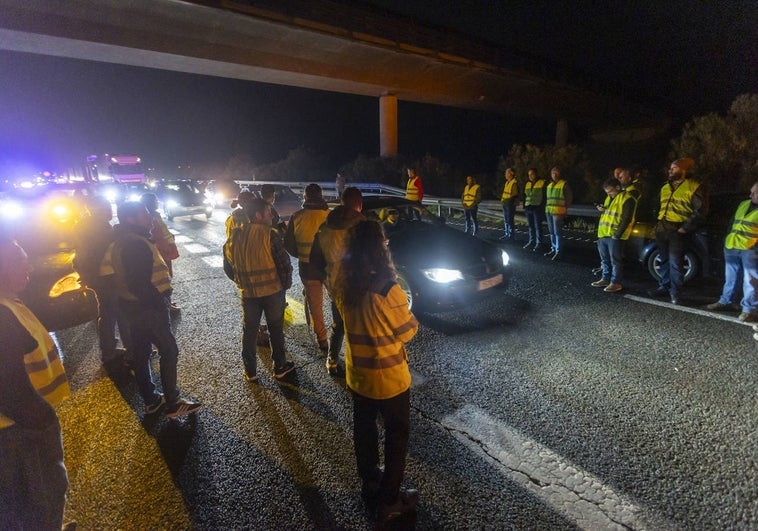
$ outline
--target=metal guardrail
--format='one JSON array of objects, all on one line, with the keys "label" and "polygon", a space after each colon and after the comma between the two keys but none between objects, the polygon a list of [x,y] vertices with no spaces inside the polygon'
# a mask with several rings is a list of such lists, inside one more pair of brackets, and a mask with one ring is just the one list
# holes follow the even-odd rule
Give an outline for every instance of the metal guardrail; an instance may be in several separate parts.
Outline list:
[{"label": "metal guardrail", "polygon": [[[433,208],[439,216],[448,215],[454,211],[464,211],[460,198],[446,198],[431,196],[425,196],[422,203],[427,206]],[[390,195],[400,197],[405,197],[405,189],[380,183],[360,183],[350,182],[345,186],[357,187],[365,194]],[[503,216],[501,202],[497,200],[484,200],[479,203],[478,215],[501,220]],[[313,181],[301,182],[266,181],[234,181],[243,186],[252,184],[259,185],[263,184],[284,185],[289,187],[296,193],[302,195],[305,187]],[[572,205],[568,210],[568,215],[578,217],[599,218],[600,213],[594,205]],[[325,197],[330,198],[337,198],[337,192],[336,183],[332,181],[315,183],[321,187]],[[523,213],[523,207],[519,206],[516,211]]]}]

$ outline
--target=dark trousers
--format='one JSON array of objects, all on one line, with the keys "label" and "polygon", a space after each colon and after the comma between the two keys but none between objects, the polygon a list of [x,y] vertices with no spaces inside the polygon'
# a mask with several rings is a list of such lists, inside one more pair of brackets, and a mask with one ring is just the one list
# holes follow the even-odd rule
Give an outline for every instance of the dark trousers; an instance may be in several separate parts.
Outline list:
[{"label": "dark trousers", "polygon": [[365,482],[379,479],[379,453],[378,444],[379,438],[377,422],[379,415],[383,420],[385,431],[384,462],[385,468],[380,483],[379,502],[392,503],[397,499],[404,474],[409,437],[410,391],[408,390],[395,397],[382,400],[370,399],[352,391],[353,401],[354,443],[359,477]]},{"label": "dark trousers", "polygon": [[344,338],[344,325],[342,317],[333,299],[331,299],[330,302],[332,317],[331,334],[329,348],[329,356],[335,360],[338,360]]},{"label": "dark trousers", "polygon": [[116,332],[116,327],[118,324],[119,334],[125,349],[131,351],[131,345],[129,329],[125,321],[124,315],[119,306],[118,297],[114,286],[104,283],[93,287],[97,297],[98,303],[98,314],[97,327],[102,360],[110,359],[117,345]]},{"label": "dark trousers", "polygon": [[515,229],[515,223],[516,201],[510,200],[502,203],[502,207],[504,219],[504,234],[506,237],[511,238]]},{"label": "dark trousers", "polygon": [[60,426],[56,418],[55,424],[43,430],[32,430],[14,425],[0,430],[0,461],[2,468],[0,475],[0,529],[23,530],[60,531],[62,523],[68,479],[63,460],[63,450]]},{"label": "dark trousers", "polygon": [[256,374],[257,368],[257,359],[256,355],[258,331],[262,314],[265,316],[271,343],[272,356],[275,368],[280,368],[286,363],[285,344],[283,329],[284,323],[284,313],[286,305],[286,293],[284,289],[264,297],[242,299],[243,334],[242,341],[242,357],[246,372],[251,376]]},{"label": "dark trousers", "polygon": [[464,232],[468,233],[470,227],[472,231],[471,234],[475,236],[478,228],[477,214],[478,210],[475,206],[474,208],[464,210],[465,220],[465,225]]},{"label": "dark trousers", "polygon": [[684,255],[689,235],[680,233],[676,230],[660,230],[656,232],[656,241],[658,246],[660,259],[660,275],[659,286],[668,290],[672,298],[678,296],[683,283],[684,273]]},{"label": "dark trousers", "polygon": [[544,214],[543,206],[528,206],[524,208],[528,224],[528,230],[529,236],[528,241],[536,246],[539,246],[541,242],[541,225]]}]

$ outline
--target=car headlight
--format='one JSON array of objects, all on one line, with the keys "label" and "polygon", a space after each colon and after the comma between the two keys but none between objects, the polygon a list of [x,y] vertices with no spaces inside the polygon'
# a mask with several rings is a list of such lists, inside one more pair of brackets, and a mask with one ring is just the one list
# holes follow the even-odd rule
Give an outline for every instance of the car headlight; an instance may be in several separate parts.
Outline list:
[{"label": "car headlight", "polygon": [[132,202],[136,202],[141,200],[141,194],[137,193],[131,193],[128,198],[129,201]]},{"label": "car headlight", "polygon": [[80,288],[79,274],[74,272],[67,275],[58,280],[52,287],[49,292],[49,297],[54,298],[58,297],[67,292],[79,290]]},{"label": "car headlight", "polygon": [[507,266],[509,263],[510,258],[509,257],[508,253],[506,251],[502,251],[501,255],[502,259],[503,266]]},{"label": "car headlight", "polygon": [[460,270],[447,269],[441,268],[433,268],[422,270],[423,274],[431,281],[439,283],[449,283],[458,280],[462,280],[463,276]]},{"label": "car headlight", "polygon": [[23,205],[19,202],[13,201],[9,201],[2,204],[2,210],[0,213],[4,219],[17,219],[23,216],[24,210]]},{"label": "car headlight", "polygon": [[179,204],[176,200],[170,199],[166,201],[166,205],[170,208],[175,208],[179,206]]}]

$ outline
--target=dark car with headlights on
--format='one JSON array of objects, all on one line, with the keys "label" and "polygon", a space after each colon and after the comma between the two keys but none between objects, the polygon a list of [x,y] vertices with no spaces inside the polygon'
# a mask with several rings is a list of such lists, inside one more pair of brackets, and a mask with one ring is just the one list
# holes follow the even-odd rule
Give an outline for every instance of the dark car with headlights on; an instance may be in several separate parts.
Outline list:
[{"label": "dark car with headlights on", "polygon": [[485,295],[505,291],[509,280],[508,262],[510,257],[505,251],[495,245],[447,226],[444,220],[428,211],[423,205],[402,198],[389,196],[363,196],[363,213],[367,218],[382,221],[388,240],[388,245],[399,276],[398,282],[407,294],[412,310],[418,312],[436,312],[463,306]]},{"label": "dark car with headlights on", "polygon": [[164,215],[168,220],[172,220],[178,216],[193,216],[197,214],[203,215],[208,219],[212,218],[213,210],[211,200],[207,198],[191,180],[165,180],[158,183],[156,186],[155,192],[161,203]]},{"label": "dark car with headlights on", "polygon": [[97,300],[94,292],[80,284],[78,275],[73,268],[74,250],[74,227],[85,209],[84,205],[87,197],[95,193],[93,188],[83,183],[65,184],[49,183],[22,190],[13,190],[0,196],[0,230],[18,241],[28,255],[31,266],[30,280],[26,288],[21,294],[21,298],[48,330],[60,330],[91,321],[97,317]]}]

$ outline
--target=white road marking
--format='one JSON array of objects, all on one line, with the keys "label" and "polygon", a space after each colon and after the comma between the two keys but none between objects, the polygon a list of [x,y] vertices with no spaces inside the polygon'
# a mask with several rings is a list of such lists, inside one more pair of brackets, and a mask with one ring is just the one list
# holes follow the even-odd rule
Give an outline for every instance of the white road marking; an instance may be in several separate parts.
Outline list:
[{"label": "white road marking", "polygon": [[220,255],[210,255],[202,257],[202,260],[210,266],[215,268],[219,268],[223,267],[223,257]]},{"label": "white road marking", "polygon": [[175,242],[178,243],[185,243],[192,242],[191,238],[188,237],[183,235],[178,235],[176,236],[175,237]]},{"label": "white road marking", "polygon": [[582,529],[675,529],[674,524],[646,514],[643,509],[625,496],[616,492],[597,477],[559,455],[543,445],[529,438],[492,417],[485,411],[473,405],[466,405],[441,421],[456,438],[488,461],[493,459],[502,466],[504,475],[540,498],[559,512],[573,521]]},{"label": "white road marking", "polygon": [[183,246],[187,251],[193,254],[198,254],[211,252],[208,248],[200,244],[195,243],[191,243]]},{"label": "white road marking", "polygon": [[740,321],[736,318],[726,314],[679,305],[674,305],[664,301],[665,300],[659,300],[627,294],[623,296],[625,298],[639,302],[677,310],[684,312],[711,318],[731,322],[736,324],[752,326],[753,323],[747,323]]}]

